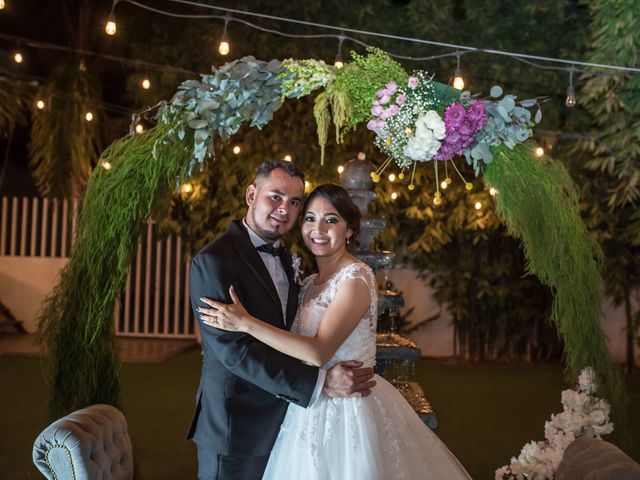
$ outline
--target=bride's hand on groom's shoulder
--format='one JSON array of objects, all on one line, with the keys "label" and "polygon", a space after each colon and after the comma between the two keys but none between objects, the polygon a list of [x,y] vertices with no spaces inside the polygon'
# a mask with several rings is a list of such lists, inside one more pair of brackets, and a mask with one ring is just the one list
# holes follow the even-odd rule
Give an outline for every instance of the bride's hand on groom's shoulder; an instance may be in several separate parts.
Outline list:
[{"label": "bride's hand on groom's shoulder", "polygon": [[226,331],[239,332],[246,332],[252,318],[238,298],[232,285],[228,291],[233,303],[227,304],[204,297],[199,299],[211,308],[199,307],[198,310],[200,317],[204,324]]},{"label": "bride's hand on groom's shoulder", "polygon": [[355,397],[366,397],[371,393],[371,389],[377,384],[373,378],[374,373],[372,367],[362,367],[362,362],[356,361],[346,361],[338,364],[327,371],[323,392],[327,395],[334,398]]}]

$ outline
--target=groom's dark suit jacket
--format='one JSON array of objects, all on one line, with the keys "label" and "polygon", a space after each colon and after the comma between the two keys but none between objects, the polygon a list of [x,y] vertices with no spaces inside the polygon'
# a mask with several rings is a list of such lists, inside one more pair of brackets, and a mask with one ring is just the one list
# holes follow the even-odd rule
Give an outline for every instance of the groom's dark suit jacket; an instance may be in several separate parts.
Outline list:
[{"label": "groom's dark suit jacket", "polygon": [[[307,407],[314,390],[318,375],[318,369],[304,364],[269,347],[246,334],[222,331],[205,325],[199,322],[202,335],[203,359],[201,379],[196,399],[196,409],[188,436],[200,447],[211,448],[212,453],[223,455],[242,456],[268,455],[274,443],[289,401]],[[281,257],[290,285],[288,299],[286,323],[284,322],[281,303],[268,271],[252,243],[242,222],[233,221],[226,233],[208,245],[192,259],[190,274],[190,297],[195,316],[199,320],[197,306],[207,306],[198,299],[205,297],[230,303],[229,288],[232,284],[240,300],[252,316],[283,329],[291,326],[297,306],[298,287],[293,278],[290,255],[286,254]]]}]

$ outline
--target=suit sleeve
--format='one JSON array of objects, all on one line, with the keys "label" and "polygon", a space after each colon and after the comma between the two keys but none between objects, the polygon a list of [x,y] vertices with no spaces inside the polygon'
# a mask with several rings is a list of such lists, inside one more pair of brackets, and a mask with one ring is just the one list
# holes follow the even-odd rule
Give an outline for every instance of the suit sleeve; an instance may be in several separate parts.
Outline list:
[{"label": "suit sleeve", "polygon": [[[245,333],[223,331],[203,324],[196,310],[198,306],[207,307],[199,298],[206,297],[227,303],[231,302],[228,292],[235,279],[234,272],[231,265],[225,265],[223,260],[211,254],[202,253],[193,258],[190,271],[190,297],[195,316],[200,326],[204,351],[214,355],[228,371],[248,382],[257,386],[281,398],[304,407],[309,405],[319,374],[317,367],[307,365],[298,360],[283,354],[262,343]],[[260,312],[252,312],[259,319]]]}]

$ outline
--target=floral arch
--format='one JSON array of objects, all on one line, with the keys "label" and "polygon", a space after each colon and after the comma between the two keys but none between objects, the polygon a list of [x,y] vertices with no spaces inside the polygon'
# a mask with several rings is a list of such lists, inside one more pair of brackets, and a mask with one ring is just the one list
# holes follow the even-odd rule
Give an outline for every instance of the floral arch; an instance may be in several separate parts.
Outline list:
[{"label": "floral arch", "polygon": [[[356,55],[340,69],[315,60],[259,61],[250,56],[227,64],[196,80],[184,81],[171,101],[158,104],[157,125],[141,135],[131,134],[113,143],[103,154],[101,161],[110,163],[111,169],[96,168],[90,179],[80,212],[74,253],[62,273],[60,281],[42,309],[40,326],[43,342],[48,351],[48,379],[52,389],[51,414],[54,418],[92,403],[120,404],[119,363],[114,346],[112,315],[117,294],[123,286],[131,255],[154,200],[201,167],[213,153],[214,136],[228,141],[246,121],[252,127],[263,128],[283,102],[317,92],[314,111],[323,154],[332,120],[338,141],[358,124],[364,123],[376,133],[376,146],[389,157],[374,175],[374,182],[392,160],[412,178],[416,168],[435,168],[448,163],[459,173],[453,158],[468,162],[487,187],[495,190],[496,212],[513,235],[521,239],[529,270],[553,290],[555,296],[551,318],[564,342],[567,374],[574,380],[583,367],[592,366],[604,396],[615,402],[623,397],[621,380],[611,360],[599,322],[602,297],[598,266],[601,253],[580,219],[577,189],[561,163],[549,157],[535,158],[532,154],[532,130],[541,117],[540,99],[519,101],[512,95],[503,95],[501,87],[493,87],[488,98],[470,95],[434,81],[425,71],[409,73],[380,50],[371,49],[366,56]],[[444,200],[438,188],[433,200],[436,206]]]}]

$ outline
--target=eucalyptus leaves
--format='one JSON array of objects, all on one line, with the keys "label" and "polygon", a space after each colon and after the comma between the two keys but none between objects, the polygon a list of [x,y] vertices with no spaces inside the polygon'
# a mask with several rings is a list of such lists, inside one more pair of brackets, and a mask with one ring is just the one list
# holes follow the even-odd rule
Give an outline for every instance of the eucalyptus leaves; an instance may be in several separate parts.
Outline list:
[{"label": "eucalyptus leaves", "polygon": [[185,141],[193,144],[191,156],[187,169],[188,176],[197,168],[204,166],[205,156],[214,156],[213,139],[216,134],[225,142],[238,131],[243,122],[250,122],[251,127],[261,128],[271,120],[274,112],[282,106],[281,80],[279,76],[283,71],[281,64],[278,60],[261,61],[249,56],[213,69],[212,74],[202,76],[202,80],[188,80],[182,83],[177,92],[169,103],[162,103],[157,116],[171,128],[165,140],[173,143]]}]

